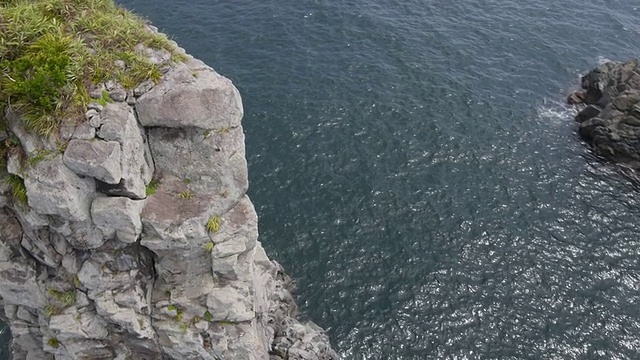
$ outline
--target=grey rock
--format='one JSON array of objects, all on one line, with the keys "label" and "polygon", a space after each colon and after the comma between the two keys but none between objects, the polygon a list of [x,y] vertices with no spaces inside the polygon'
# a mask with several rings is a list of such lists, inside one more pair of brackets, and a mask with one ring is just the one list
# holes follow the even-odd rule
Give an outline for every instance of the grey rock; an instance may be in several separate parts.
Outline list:
[{"label": "grey rock", "polygon": [[127,94],[126,90],[125,90],[121,87],[116,87],[116,88],[110,91],[109,92],[109,97],[115,101],[119,102],[123,102],[126,100]]},{"label": "grey rock", "polygon": [[97,227],[101,229],[106,236],[110,237],[114,235],[121,241],[128,243],[136,242],[142,231],[142,225],[140,217],[145,200],[134,200],[124,197],[103,197],[97,198],[93,201],[91,209],[91,214],[93,221]]},{"label": "grey rock", "polygon": [[73,135],[72,137],[76,139],[85,140],[90,140],[94,138],[96,133],[95,129],[90,123],[86,122],[77,125],[74,130]]},{"label": "grey rock", "polygon": [[27,175],[24,181],[27,193],[29,206],[40,214],[47,215],[56,215],[74,221],[82,221],[89,218],[90,197],[95,188],[94,180],[87,178],[81,178],[64,165],[61,156],[57,156],[53,159],[41,161],[27,171]]},{"label": "grey rock", "polygon": [[577,114],[575,120],[581,123],[585,121],[595,117],[599,115],[602,110],[601,108],[596,105],[588,105],[587,107],[582,110]]},{"label": "grey rock", "polygon": [[90,110],[89,108],[85,114],[85,118],[88,122],[89,121],[95,116],[99,115],[99,113],[96,109],[90,108]]},{"label": "grey rock", "polygon": [[101,112],[104,108],[101,104],[94,102],[87,104],[87,108],[90,110],[95,110],[99,112]]},{"label": "grey rock", "polygon": [[138,97],[150,91],[155,85],[153,81],[149,80],[143,82],[135,88],[133,92],[136,97]]},{"label": "grey rock", "polygon": [[575,117],[581,123],[579,130],[581,136],[593,145],[598,154],[615,162],[623,163],[632,168],[640,169],[640,71],[637,58],[624,63],[614,62],[608,62],[593,70],[583,77],[582,85],[587,95],[584,103],[593,104],[583,110]]},{"label": "grey rock", "polygon": [[192,70],[184,64],[178,64],[165,75],[162,81],[151,90],[140,97],[135,105],[141,124],[146,127],[154,126],[173,127],[198,127],[204,129],[224,129],[239,126],[243,113],[242,103],[238,91],[229,80],[212,71],[201,71],[197,77],[192,76]]},{"label": "grey rock", "polygon": [[68,145],[64,153],[63,161],[66,166],[77,174],[92,177],[107,183],[118,184],[122,177],[120,143],[113,141],[105,141],[97,140],[93,141],[85,140],[71,140]]},{"label": "grey rock", "polygon": [[229,286],[216,289],[207,296],[206,304],[209,309],[215,309],[212,313],[213,321],[219,321],[240,322],[249,321],[253,319],[255,315],[252,304],[253,302],[250,292],[246,289],[240,290]]},{"label": "grey rock", "polygon": [[71,339],[106,339],[108,336],[108,330],[105,322],[95,315],[88,313],[82,313],[80,314],[64,314],[51,316],[49,323],[49,327],[52,331],[56,332],[56,336],[59,340],[64,341]]},{"label": "grey rock", "polygon": [[148,164],[145,159],[145,142],[143,136],[143,132],[137,122],[132,108],[123,103],[112,103],[107,105],[101,114],[103,123],[98,132],[98,137],[110,141],[116,141],[120,143],[121,147],[121,152],[122,180],[116,187],[106,188],[106,192],[112,195],[123,196],[139,199],[146,197],[146,185],[151,179],[153,172],[152,164]]},{"label": "grey rock", "polygon": [[90,97],[94,99],[98,99],[102,97],[104,89],[105,91],[106,89],[103,83],[96,85],[91,85],[89,89],[89,93]]}]

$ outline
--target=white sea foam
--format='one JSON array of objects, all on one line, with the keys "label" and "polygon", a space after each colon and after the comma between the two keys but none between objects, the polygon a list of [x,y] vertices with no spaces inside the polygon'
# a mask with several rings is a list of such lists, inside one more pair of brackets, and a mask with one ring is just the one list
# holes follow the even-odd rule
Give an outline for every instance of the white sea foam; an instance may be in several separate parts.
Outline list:
[{"label": "white sea foam", "polygon": [[551,100],[545,99],[544,104],[537,107],[537,114],[538,118],[546,122],[554,122],[556,123],[569,121],[573,120],[577,113],[577,110],[573,107],[556,100]]}]

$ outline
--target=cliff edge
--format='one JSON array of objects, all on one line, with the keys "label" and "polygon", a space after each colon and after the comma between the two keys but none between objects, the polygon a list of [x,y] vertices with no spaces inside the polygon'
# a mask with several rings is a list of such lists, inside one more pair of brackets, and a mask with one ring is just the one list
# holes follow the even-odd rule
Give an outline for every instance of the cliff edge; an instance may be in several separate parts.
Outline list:
[{"label": "cliff edge", "polygon": [[[294,318],[296,308],[289,290],[290,280],[277,263],[269,260],[258,239],[257,215],[246,193],[248,185],[240,95],[231,82],[148,26],[109,1],[46,0],[4,2],[0,7],[0,30],[8,37],[32,26],[38,27],[18,44],[1,45],[3,79],[0,83],[2,166],[4,181],[0,187],[0,304],[12,334],[13,359],[338,359],[322,329],[311,323],[302,324]],[[100,47],[100,28],[91,28],[91,20],[113,32],[112,20],[129,21],[151,40],[127,48],[125,43],[117,43],[117,53]],[[22,21],[30,16],[54,27],[67,21],[60,29],[77,33],[78,37],[52,33],[43,25]],[[93,18],[94,7],[113,17],[109,20]],[[104,64],[90,67],[97,53]],[[76,67],[79,53],[87,68]]]}]

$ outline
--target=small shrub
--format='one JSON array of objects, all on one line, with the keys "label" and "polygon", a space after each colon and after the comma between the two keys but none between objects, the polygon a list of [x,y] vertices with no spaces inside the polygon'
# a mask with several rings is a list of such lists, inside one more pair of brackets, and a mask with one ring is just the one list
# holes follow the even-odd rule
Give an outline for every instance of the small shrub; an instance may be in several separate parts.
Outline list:
[{"label": "small shrub", "polygon": [[203,315],[204,320],[208,322],[212,322],[213,321],[213,317],[211,313],[207,310]]},{"label": "small shrub", "polygon": [[53,348],[58,348],[60,344],[59,340],[55,337],[53,337],[48,339],[47,344]]},{"label": "small shrub", "polygon": [[156,193],[159,184],[158,181],[156,179],[152,179],[146,187],[146,195],[149,196],[150,196]]},{"label": "small shrub", "polygon": [[175,305],[172,304],[167,306],[167,310],[171,311],[175,311],[177,310]]},{"label": "small shrub", "polygon": [[206,229],[208,232],[217,233],[220,229],[220,218],[217,216],[215,216],[210,218],[206,224]]},{"label": "small shrub", "polygon": [[189,325],[185,322],[181,322],[180,324],[180,328],[182,331],[186,331],[187,330]]}]

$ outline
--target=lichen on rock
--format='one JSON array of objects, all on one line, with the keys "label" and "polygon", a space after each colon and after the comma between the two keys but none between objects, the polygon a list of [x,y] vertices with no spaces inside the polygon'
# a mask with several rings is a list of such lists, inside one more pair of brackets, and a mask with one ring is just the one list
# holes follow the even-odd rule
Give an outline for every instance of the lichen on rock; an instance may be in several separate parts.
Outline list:
[{"label": "lichen on rock", "polygon": [[[25,13],[30,19],[68,21],[59,38],[46,38],[46,28],[31,33],[23,46],[0,46],[4,79],[16,75],[15,68],[34,61],[46,67],[55,60],[68,71],[77,71],[75,78],[61,78],[44,92],[46,99],[31,98],[33,88],[10,87],[0,91],[2,158],[2,171],[9,180],[0,186],[0,303],[4,311],[0,315],[11,327],[13,359],[338,359],[323,331],[312,323],[302,324],[295,319],[295,305],[286,284],[290,282],[277,263],[270,261],[258,240],[257,213],[246,194],[248,184],[242,124],[242,100],[233,83],[190,55],[151,27],[107,0],[76,1],[72,0],[13,1],[0,4],[0,26],[8,37],[25,30],[6,20]],[[122,26],[141,36],[135,42],[125,33],[105,34],[91,23]],[[34,72],[16,80],[32,87],[42,74]],[[95,54],[103,54],[108,64],[103,70],[92,63]],[[85,29],[80,38],[66,38],[68,29]],[[47,56],[38,57],[34,49],[49,44]],[[60,43],[70,46],[68,51],[59,48]]]}]

